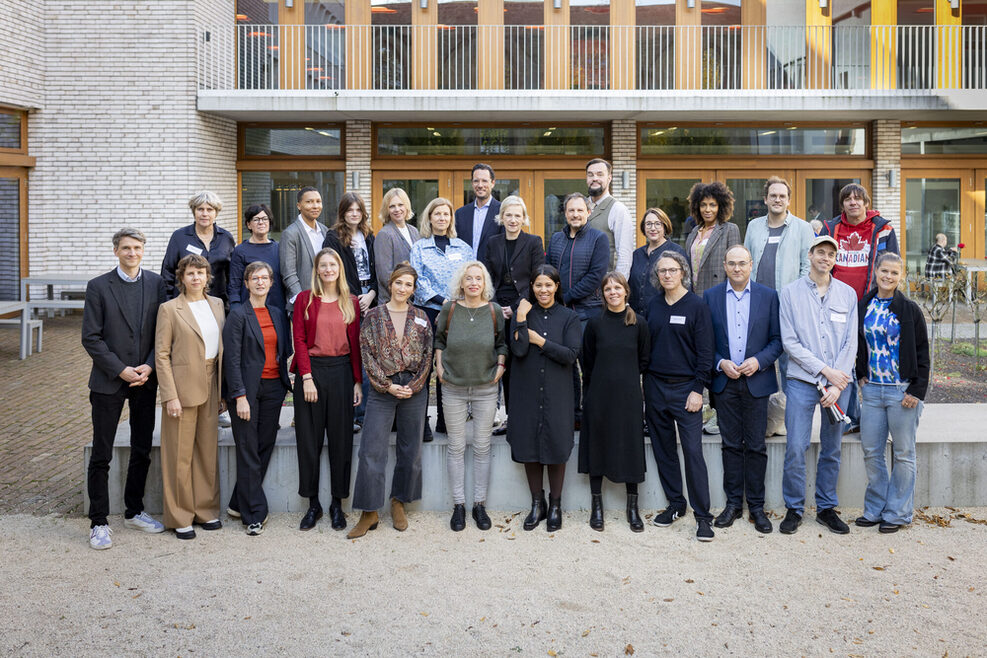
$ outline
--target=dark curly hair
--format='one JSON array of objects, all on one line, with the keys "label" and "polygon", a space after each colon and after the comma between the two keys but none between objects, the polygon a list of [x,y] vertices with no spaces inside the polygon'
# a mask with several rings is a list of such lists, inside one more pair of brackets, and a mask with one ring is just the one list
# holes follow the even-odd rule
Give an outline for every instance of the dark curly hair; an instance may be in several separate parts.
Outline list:
[{"label": "dark curly hair", "polygon": [[721,181],[714,181],[710,183],[699,182],[693,185],[689,194],[690,212],[697,225],[701,226],[703,222],[700,212],[700,204],[703,199],[712,198],[719,205],[716,220],[717,225],[729,221],[733,214],[734,202],[734,196],[731,190]]}]

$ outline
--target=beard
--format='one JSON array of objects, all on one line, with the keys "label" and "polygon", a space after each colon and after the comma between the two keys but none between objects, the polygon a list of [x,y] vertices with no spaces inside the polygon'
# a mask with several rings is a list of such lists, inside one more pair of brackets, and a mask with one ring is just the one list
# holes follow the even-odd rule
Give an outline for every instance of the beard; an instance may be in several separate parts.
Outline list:
[{"label": "beard", "polygon": [[605,190],[604,185],[588,185],[588,196],[595,197],[601,195]]}]

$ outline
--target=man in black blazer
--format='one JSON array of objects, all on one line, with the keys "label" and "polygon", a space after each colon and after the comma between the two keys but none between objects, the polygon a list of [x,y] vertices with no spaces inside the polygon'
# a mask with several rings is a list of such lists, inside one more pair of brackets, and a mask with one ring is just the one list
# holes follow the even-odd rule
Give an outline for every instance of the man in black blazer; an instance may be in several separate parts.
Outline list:
[{"label": "man in black blazer", "polygon": [[779,389],[773,366],[782,351],[779,317],[779,299],[775,290],[751,281],[752,259],[749,251],[741,244],[727,249],[723,264],[728,280],[704,291],[704,300],[710,308],[715,344],[714,365],[710,389],[716,398],[722,442],[723,484],[727,499],[726,507],[714,522],[715,527],[728,528],[742,514],[745,492],[750,516],[757,531],[764,534],[772,532],[772,524],[763,511],[765,491],[764,482],[767,463],[765,440],[768,397]]},{"label": "man in black blazer", "polygon": [[500,202],[492,196],[496,173],[490,165],[479,163],[472,167],[472,185],[475,197],[474,201],[456,210],[455,215],[455,223],[457,236],[472,247],[475,259],[482,261],[485,254],[486,241],[490,237],[504,232],[503,227],[494,220],[500,211]]},{"label": "man in black blazer", "polygon": [[130,455],[124,496],[126,526],[152,533],[163,532],[164,526],[144,512],[143,497],[148,470],[155,419],[156,378],[153,370],[155,334],[158,306],[167,300],[165,285],[161,277],[140,267],[146,241],[142,231],[124,227],[113,236],[114,253],[120,262],[116,268],[91,280],[86,289],[81,343],[94,361],[89,381],[93,428],[93,445],[88,471],[89,514],[91,521],[90,546],[96,550],[112,547],[107,517],[109,511],[108,476],[114,439],[124,402],[129,402],[131,435]]}]

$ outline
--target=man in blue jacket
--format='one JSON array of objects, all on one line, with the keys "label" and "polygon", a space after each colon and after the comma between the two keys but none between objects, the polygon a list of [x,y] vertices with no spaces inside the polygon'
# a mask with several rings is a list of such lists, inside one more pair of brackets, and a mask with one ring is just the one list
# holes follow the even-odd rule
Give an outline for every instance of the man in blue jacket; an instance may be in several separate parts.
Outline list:
[{"label": "man in blue jacket", "polygon": [[765,534],[772,532],[772,524],[763,511],[765,492],[764,484],[767,462],[765,439],[768,397],[779,389],[773,366],[782,351],[779,318],[779,302],[777,293],[769,287],[751,281],[752,257],[745,246],[735,245],[725,253],[724,266],[728,280],[705,291],[704,300],[710,308],[715,344],[714,366],[711,389],[716,396],[722,441],[723,485],[727,500],[724,510],[714,521],[715,527],[726,528],[742,515],[745,492],[750,518],[758,532]]}]

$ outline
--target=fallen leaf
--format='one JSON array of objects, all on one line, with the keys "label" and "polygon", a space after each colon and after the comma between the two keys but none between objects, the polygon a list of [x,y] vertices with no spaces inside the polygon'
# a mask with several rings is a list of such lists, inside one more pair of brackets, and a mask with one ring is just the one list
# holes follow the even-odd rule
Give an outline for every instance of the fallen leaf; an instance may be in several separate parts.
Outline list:
[{"label": "fallen leaf", "polygon": [[662,600],[665,602],[673,602],[674,600],[674,598],[666,598]]},{"label": "fallen leaf", "polygon": [[427,612],[420,612],[420,615],[425,617],[429,616],[429,613]]},{"label": "fallen leaf", "polygon": [[687,579],[683,582],[691,584],[695,582],[693,579]]},{"label": "fallen leaf", "polygon": [[701,591],[697,591],[697,594],[701,596],[704,596],[704,593]]},{"label": "fallen leaf", "polygon": [[139,592],[131,597],[133,598],[131,599],[136,599],[142,596],[143,592]]},{"label": "fallen leaf", "polygon": [[624,654],[627,655],[633,655],[634,653],[634,648],[631,644],[627,644],[624,650]]},{"label": "fallen leaf", "polygon": [[592,542],[590,543],[600,543],[600,541],[596,539],[594,539],[590,541]]},{"label": "fallen leaf", "polygon": [[590,633],[591,632],[590,629],[587,629],[582,632],[581,636],[584,637],[588,636]]},{"label": "fallen leaf", "polygon": [[547,651],[547,654],[554,657],[558,655],[557,654],[553,649],[552,651],[551,649]]},{"label": "fallen leaf", "polygon": [[626,576],[628,577],[623,578],[622,582],[624,583],[622,584],[629,584],[631,580],[630,576]]},{"label": "fallen leaf", "polygon": [[874,566],[871,568],[877,571],[883,571],[886,569],[882,566]]},{"label": "fallen leaf", "polygon": [[947,556],[947,558],[951,561],[955,561],[955,558],[951,556]]},{"label": "fallen leaf", "polygon": [[121,586],[121,583],[117,581],[114,581],[114,586],[119,587]]},{"label": "fallen leaf", "polygon": [[895,552],[894,548],[889,548],[889,553],[894,554]]},{"label": "fallen leaf", "polygon": [[342,631],[340,635],[347,636],[347,637],[351,635],[351,633],[347,631]]},{"label": "fallen leaf", "polygon": [[244,620],[248,620],[252,618],[252,616],[247,616],[242,619]]}]

